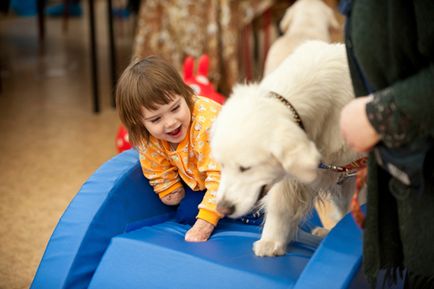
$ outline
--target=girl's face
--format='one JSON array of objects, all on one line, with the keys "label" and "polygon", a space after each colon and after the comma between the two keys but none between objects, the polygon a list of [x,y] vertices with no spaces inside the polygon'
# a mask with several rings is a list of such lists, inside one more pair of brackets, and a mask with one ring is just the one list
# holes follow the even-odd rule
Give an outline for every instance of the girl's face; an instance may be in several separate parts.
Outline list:
[{"label": "girl's face", "polygon": [[179,144],[184,139],[188,132],[191,120],[191,113],[186,101],[182,96],[174,95],[173,99],[170,103],[158,106],[157,110],[149,110],[143,107],[142,106],[143,123],[148,132],[157,139],[164,140],[172,144]]}]

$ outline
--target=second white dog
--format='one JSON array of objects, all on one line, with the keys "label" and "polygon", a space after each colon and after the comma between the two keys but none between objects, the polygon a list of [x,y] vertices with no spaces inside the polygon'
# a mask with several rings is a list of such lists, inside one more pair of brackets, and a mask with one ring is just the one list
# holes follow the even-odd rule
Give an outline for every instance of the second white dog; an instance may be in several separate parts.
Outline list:
[{"label": "second white dog", "polygon": [[298,0],[291,6],[287,10],[283,18],[279,24],[281,31],[285,33],[273,42],[267,54],[264,70],[264,75],[267,75],[282,63],[286,57],[296,49],[299,45],[308,40],[319,40],[327,42],[331,42],[331,31],[338,30],[340,27],[332,9],[321,0]]},{"label": "second white dog", "polygon": [[[349,149],[340,134],[339,121],[341,108],[354,97],[348,68],[344,45],[312,41],[302,45],[278,68],[259,84],[238,85],[223,107],[214,124],[211,143],[213,156],[222,164],[221,181],[217,196],[218,210],[229,217],[237,218],[248,213],[260,203],[265,209],[265,221],[261,239],[254,244],[254,253],[259,256],[272,256],[284,254],[289,241],[293,238],[299,224],[312,208],[315,200],[321,193],[334,191],[341,174],[331,171],[318,169],[320,162],[337,165],[344,165],[360,157]],[[354,186],[354,179],[350,178],[341,185],[343,193],[352,194]],[[304,127],[297,121],[299,117]]]}]

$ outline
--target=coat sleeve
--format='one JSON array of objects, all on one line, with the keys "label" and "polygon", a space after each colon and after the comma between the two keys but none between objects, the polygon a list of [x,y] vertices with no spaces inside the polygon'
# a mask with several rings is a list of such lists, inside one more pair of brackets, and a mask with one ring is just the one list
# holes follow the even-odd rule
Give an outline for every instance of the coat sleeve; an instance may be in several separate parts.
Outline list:
[{"label": "coat sleeve", "polygon": [[368,103],[366,108],[368,117],[371,123],[381,136],[383,141],[388,147],[397,147],[409,143],[418,136],[434,136],[434,64],[430,65],[409,78],[402,80],[383,90],[374,93],[374,100],[370,103]]},{"label": "coat sleeve", "polygon": [[374,101],[366,106],[369,120],[382,137],[386,145],[390,147],[398,147],[410,142],[419,136],[434,136],[434,28],[431,19],[434,14],[434,5],[432,1],[428,0],[413,1],[416,23],[416,31],[418,38],[416,48],[422,60],[419,71],[412,75],[395,83],[387,88],[374,93]]}]

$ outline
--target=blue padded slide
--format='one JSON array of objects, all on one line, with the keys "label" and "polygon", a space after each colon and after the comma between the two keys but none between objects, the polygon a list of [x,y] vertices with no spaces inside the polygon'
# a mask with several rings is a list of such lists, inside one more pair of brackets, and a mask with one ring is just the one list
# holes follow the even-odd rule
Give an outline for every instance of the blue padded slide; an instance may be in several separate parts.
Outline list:
[{"label": "blue padded slide", "polygon": [[[322,242],[299,278],[297,284],[294,288],[299,289],[307,288],[312,289],[335,288],[370,288],[362,276],[362,272],[357,272],[360,270],[362,259],[362,234],[360,228],[356,226],[351,215],[347,214],[333,229]],[[327,284],[326,288],[323,284]]]},{"label": "blue padded slide", "polygon": [[164,205],[152,194],[152,190],[147,181],[143,176],[136,151],[130,150],[117,156],[106,163],[95,172],[82,187],[62,216],[49,242],[32,284],[31,289],[72,288],[87,288],[95,270],[112,237],[125,232],[129,227],[140,226],[140,221],[146,219],[150,222],[161,222],[171,216],[173,209]]},{"label": "blue padded slide", "polygon": [[260,227],[246,225],[228,221],[223,221],[207,243],[188,243],[183,240],[188,227],[172,222],[167,222],[153,226],[146,227],[114,238],[103,259],[91,283],[90,289],[105,288],[127,288],[131,289],[148,288],[175,288],[179,289],[202,288],[214,289],[229,288],[290,288],[294,285],[316,248],[315,236],[310,235],[302,235],[306,243],[294,243],[290,245],[286,256],[274,258],[261,258],[254,255],[252,249],[252,243],[260,238]]},{"label": "blue padded slide", "polygon": [[[163,205],[143,176],[136,151],[130,150],[117,156],[98,169],[83,186],[71,203],[60,220],[48,244],[30,289],[78,288],[105,289],[164,288],[168,289],[197,288],[250,288],[326,288],[330,289],[367,288],[366,282],[360,273],[362,234],[348,214],[323,241],[301,230],[295,241],[288,246],[288,253],[284,256],[272,258],[259,258],[253,254],[252,243],[260,238],[260,227],[222,219],[209,241],[202,243],[189,243],[184,241],[185,232],[191,227],[174,222],[176,213],[173,208]],[[310,220],[300,226],[307,231],[319,221],[314,213]]]}]

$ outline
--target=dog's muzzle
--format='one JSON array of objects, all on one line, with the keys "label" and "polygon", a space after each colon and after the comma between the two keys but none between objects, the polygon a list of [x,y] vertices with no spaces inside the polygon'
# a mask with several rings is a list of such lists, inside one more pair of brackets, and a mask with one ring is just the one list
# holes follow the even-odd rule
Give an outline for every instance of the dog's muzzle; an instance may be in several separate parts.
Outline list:
[{"label": "dog's muzzle", "polygon": [[[217,203],[217,207],[216,208],[219,213],[225,216],[229,216],[233,214],[236,210],[236,205],[229,201],[223,199]],[[255,203],[255,208],[259,203],[267,194],[271,187],[272,186],[267,185],[263,185],[260,189],[260,191],[257,199]]]}]

